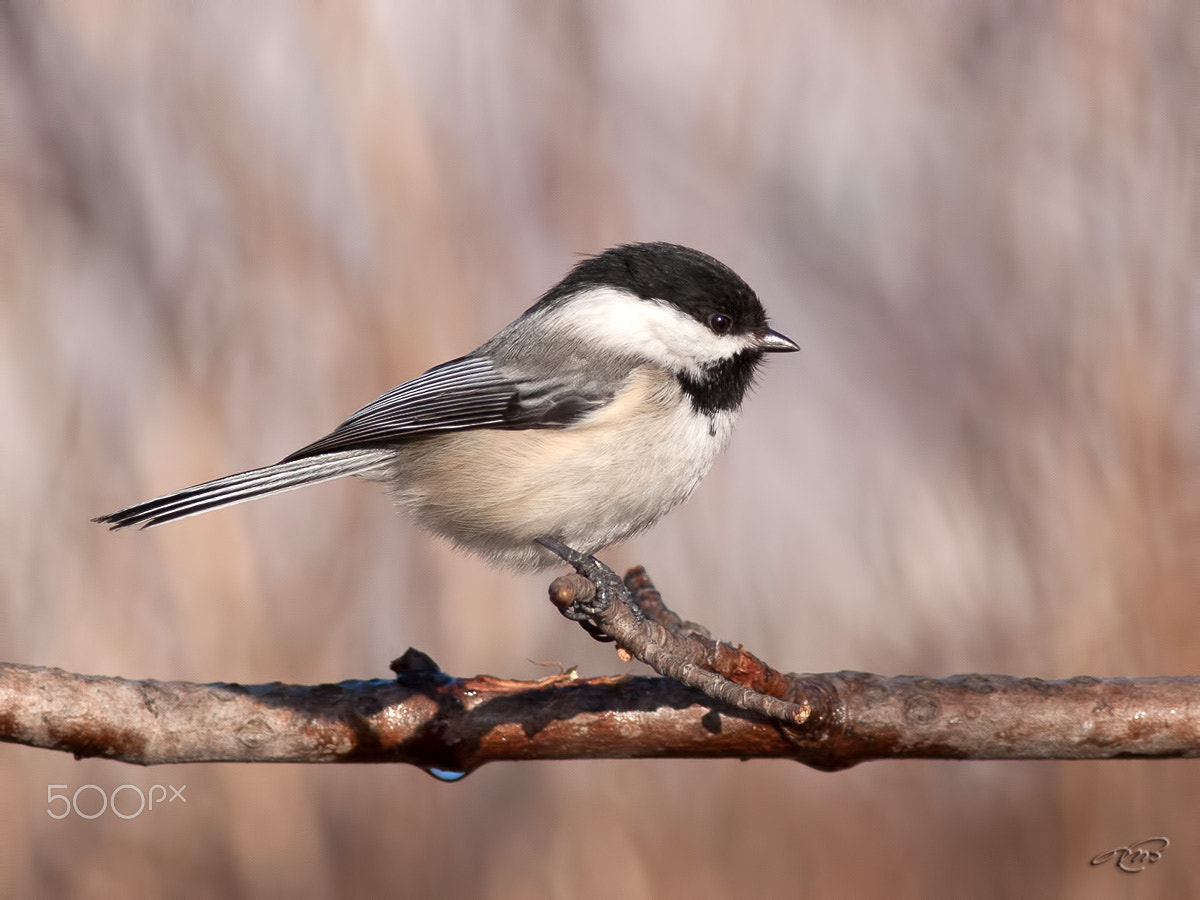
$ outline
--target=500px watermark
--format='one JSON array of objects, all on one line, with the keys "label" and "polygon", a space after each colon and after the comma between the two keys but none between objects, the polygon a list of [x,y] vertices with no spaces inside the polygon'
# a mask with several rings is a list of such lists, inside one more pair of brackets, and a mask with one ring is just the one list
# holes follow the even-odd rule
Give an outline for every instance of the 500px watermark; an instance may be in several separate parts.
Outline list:
[{"label": "500px watermark", "polygon": [[104,789],[94,784],[87,784],[77,787],[73,793],[69,793],[69,784],[50,784],[47,791],[47,813],[53,819],[65,819],[73,813],[83,819],[96,819],[109,810],[120,819],[132,819],[178,800],[186,804],[188,799],[183,795],[187,785],[178,786],[155,784],[146,792],[136,785],[123,784],[106,793]]}]

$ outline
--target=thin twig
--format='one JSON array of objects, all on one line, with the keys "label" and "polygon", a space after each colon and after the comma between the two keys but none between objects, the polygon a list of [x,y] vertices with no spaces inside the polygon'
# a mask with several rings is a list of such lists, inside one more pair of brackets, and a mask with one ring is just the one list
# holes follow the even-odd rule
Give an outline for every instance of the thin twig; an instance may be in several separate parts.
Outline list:
[{"label": "thin twig", "polygon": [[[616,596],[581,622],[593,637],[614,641],[618,647],[663,675],[698,690],[717,701],[797,727],[829,716],[829,707],[820,691],[802,692],[803,684],[789,679],[741,647],[714,641],[701,629],[689,627],[664,605],[643,567],[631,569],[624,580],[625,596]],[[550,588],[551,601],[564,613],[589,606],[597,595],[597,587],[590,578],[578,572],[555,579]],[[602,580],[612,571],[588,557],[586,570],[600,566]]]}]

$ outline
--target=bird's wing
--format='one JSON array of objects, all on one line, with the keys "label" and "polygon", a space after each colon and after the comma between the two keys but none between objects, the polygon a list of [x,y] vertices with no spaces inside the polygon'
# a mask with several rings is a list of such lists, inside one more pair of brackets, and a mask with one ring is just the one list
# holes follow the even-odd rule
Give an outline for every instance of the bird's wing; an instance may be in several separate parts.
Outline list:
[{"label": "bird's wing", "polygon": [[332,451],[376,447],[424,435],[473,428],[524,428],[565,427],[610,400],[613,392],[590,384],[581,390],[562,379],[515,377],[500,370],[488,357],[467,356],[446,363],[392,389],[349,417],[330,434],[286,457],[285,462]]}]

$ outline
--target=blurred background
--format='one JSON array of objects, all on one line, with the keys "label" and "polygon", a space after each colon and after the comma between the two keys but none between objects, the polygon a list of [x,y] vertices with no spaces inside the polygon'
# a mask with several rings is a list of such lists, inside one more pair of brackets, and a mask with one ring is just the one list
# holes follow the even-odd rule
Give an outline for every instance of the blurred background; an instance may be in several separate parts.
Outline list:
[{"label": "blurred background", "polygon": [[[373,484],[340,481],[145,532],[110,534],[88,518],[191,483],[280,459],[392,385],[474,347],[526,308],[582,255],[635,239],[678,241],[714,254],[746,278],[802,353],[769,361],[730,449],[692,500],[647,535],[605,554],[614,567],[645,563],[672,607],[787,670],[929,674],[987,671],[1046,677],[1200,673],[1200,370],[1197,18],[1187,0],[1140,3],[403,2],[347,3],[5,2],[0,6],[0,659],[134,678],[316,682],[379,676],[411,644],[454,674],[536,678],[573,664],[587,676],[632,670],[551,610],[543,577],[494,572],[417,531]],[[1021,763],[872,763],[832,776],[784,762],[619,761],[491,765],[452,785],[403,766],[189,766],[148,769],[0,745],[0,871],[12,896],[146,894],[315,896],[346,892],[485,897],[1187,895],[1200,890],[1200,769],[1195,762]],[[129,820],[47,816],[47,784],[186,784],[187,800]],[[1136,877],[1087,863],[1102,851],[1160,834],[1173,842],[1161,861]]]}]

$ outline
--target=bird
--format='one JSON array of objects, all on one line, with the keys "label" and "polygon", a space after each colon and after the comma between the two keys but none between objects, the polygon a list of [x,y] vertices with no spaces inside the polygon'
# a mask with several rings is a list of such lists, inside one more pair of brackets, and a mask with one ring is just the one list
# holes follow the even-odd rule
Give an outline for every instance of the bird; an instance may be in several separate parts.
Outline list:
[{"label": "bird", "polygon": [[424,528],[502,568],[529,572],[561,563],[554,546],[589,555],[646,530],[689,497],[728,444],[742,404],[765,354],[799,351],[798,344],[773,329],[754,290],[730,268],[703,252],[669,242],[626,243],[581,260],[528,310],[472,352],[435,367],[379,396],[326,435],[273,464],[205,482],[93,519],[115,530],[133,526],[149,527],[308,485],[352,475],[386,484],[394,499]]}]

